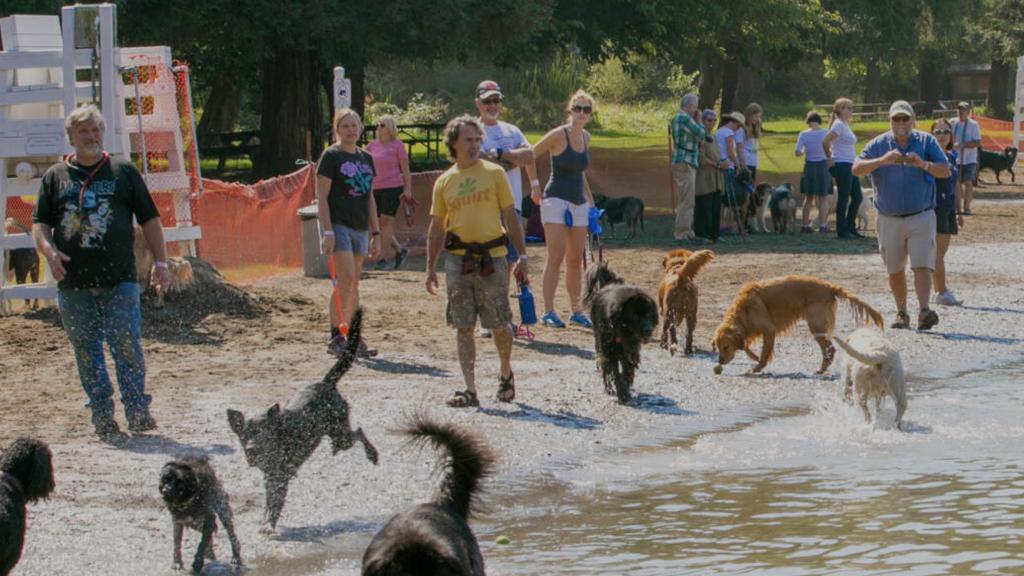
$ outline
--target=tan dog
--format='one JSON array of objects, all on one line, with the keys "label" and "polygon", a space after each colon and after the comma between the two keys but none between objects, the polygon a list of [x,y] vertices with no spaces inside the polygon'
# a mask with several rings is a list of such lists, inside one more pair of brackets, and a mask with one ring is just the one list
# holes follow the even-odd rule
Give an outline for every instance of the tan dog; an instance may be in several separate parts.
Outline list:
[{"label": "tan dog", "polygon": [[662,264],[664,272],[668,272],[674,265],[682,263],[693,254],[690,250],[680,248],[678,249],[674,249],[670,251],[664,256]]},{"label": "tan dog", "polygon": [[[153,255],[145,236],[140,228],[136,228],[134,236],[133,247],[137,277],[137,281],[145,288],[150,285],[150,278],[154,261]],[[180,291],[190,284],[194,276],[191,264],[182,258],[169,257],[167,263],[171,278],[168,292]],[[164,294],[158,290],[155,304],[156,308],[162,308]]]},{"label": "tan dog", "polygon": [[[858,212],[856,220],[856,226],[858,230],[866,231],[868,226],[869,209],[871,208],[873,199],[873,189],[869,188],[862,188],[862,192],[863,198],[858,208]],[[828,195],[827,205],[828,213],[825,218],[825,224],[828,220],[828,216],[834,215],[837,208],[838,192],[835,186],[833,186],[833,193]],[[811,223],[812,229],[818,228],[822,223],[822,215],[818,212]]]},{"label": "tan dog", "polygon": [[689,355],[693,352],[692,340],[697,319],[698,303],[698,289],[694,279],[703,267],[714,258],[714,254],[706,249],[694,253],[687,259],[672,266],[666,273],[659,285],[658,299],[662,318],[662,331],[660,343],[663,349],[668,349],[673,356],[677,347],[677,327],[685,318],[686,324],[686,332],[684,354]]},{"label": "tan dog", "polygon": [[[819,345],[823,356],[821,365],[816,374],[824,373],[834,359],[835,349],[829,341],[834,326],[838,299],[847,300],[857,320],[872,320],[880,329],[883,325],[882,316],[870,305],[838,286],[808,276],[786,276],[763,281],[750,281],[743,286],[725,315],[712,340],[712,349],[719,351],[719,364],[726,365],[741,350],[758,363],[750,372],[760,372],[772,358],[775,338],[790,331],[800,319],[805,319],[812,334]],[[750,345],[759,339],[763,340],[760,358],[750,350]]]},{"label": "tan dog", "polygon": [[842,379],[845,387],[844,397],[848,403],[853,404],[853,395],[856,394],[858,404],[862,410],[866,421],[870,422],[871,418],[867,405],[868,398],[875,398],[876,418],[886,395],[893,398],[897,412],[895,422],[897,429],[901,429],[903,415],[907,406],[904,371],[899,353],[880,333],[867,327],[854,330],[844,342],[841,338],[834,337],[835,342],[847,353],[842,370]]}]

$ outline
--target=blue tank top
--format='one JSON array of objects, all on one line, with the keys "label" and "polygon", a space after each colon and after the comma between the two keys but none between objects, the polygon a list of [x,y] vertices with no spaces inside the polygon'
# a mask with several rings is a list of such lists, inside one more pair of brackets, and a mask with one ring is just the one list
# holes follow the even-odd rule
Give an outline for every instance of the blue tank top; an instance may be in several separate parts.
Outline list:
[{"label": "blue tank top", "polygon": [[544,197],[558,198],[575,205],[584,204],[586,200],[583,191],[583,173],[589,164],[589,156],[586,147],[581,154],[573,150],[569,139],[568,128],[565,132],[567,146],[561,154],[552,157],[552,168],[551,177],[544,191]]}]

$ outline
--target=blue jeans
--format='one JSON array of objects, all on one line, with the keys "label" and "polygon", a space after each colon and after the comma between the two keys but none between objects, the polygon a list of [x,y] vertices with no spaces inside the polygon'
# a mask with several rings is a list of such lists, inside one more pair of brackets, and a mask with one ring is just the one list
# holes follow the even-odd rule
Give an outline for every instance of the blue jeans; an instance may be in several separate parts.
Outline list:
[{"label": "blue jeans", "polygon": [[844,162],[836,162],[830,170],[831,174],[835,179],[837,191],[836,216],[836,228],[838,234],[853,233],[856,229],[856,220],[860,205],[863,199],[859,177],[853,176],[851,170],[853,164]]},{"label": "blue jeans", "polygon": [[90,401],[85,405],[97,413],[113,415],[112,386],[106,366],[103,345],[105,339],[113,359],[122,402],[126,415],[147,412],[152,397],[145,394],[145,367],[141,342],[139,288],[135,282],[122,282],[111,288],[64,290],[58,291],[58,305],[65,331],[74,349],[81,383]]}]

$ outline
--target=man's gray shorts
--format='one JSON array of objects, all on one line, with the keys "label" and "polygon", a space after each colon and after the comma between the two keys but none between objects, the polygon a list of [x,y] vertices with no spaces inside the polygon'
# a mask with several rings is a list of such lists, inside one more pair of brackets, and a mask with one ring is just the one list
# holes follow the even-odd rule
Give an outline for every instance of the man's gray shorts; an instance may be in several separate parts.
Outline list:
[{"label": "man's gray shorts", "polygon": [[508,277],[503,257],[494,258],[495,271],[487,277],[480,277],[479,259],[475,259],[477,266],[474,272],[462,275],[462,256],[448,253],[445,255],[444,270],[446,277],[447,306],[446,317],[448,324],[458,328],[473,328],[479,318],[481,327],[492,330],[508,326],[513,318],[509,302]]}]

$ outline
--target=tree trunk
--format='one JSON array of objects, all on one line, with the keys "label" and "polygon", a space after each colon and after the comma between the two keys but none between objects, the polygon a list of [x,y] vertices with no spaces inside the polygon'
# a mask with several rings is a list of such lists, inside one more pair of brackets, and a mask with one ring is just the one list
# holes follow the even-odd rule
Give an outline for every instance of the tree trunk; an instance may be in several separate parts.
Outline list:
[{"label": "tree trunk", "polygon": [[877,60],[873,59],[866,62],[866,75],[865,82],[864,103],[878,103],[880,98],[880,66]]},{"label": "tree trunk", "polygon": [[700,64],[699,107],[702,109],[713,109],[718,98],[722,87],[723,71],[724,66],[720,58],[710,50],[704,50],[701,55]]},{"label": "tree trunk", "polygon": [[196,129],[199,138],[212,132],[233,132],[241,109],[242,90],[232,78],[219,73],[215,78]]},{"label": "tree trunk", "polygon": [[263,80],[260,144],[252,175],[259,180],[287,173],[296,169],[295,160],[306,157],[306,130],[317,133],[320,116],[318,76],[312,73],[313,64],[318,60],[315,51],[303,49],[283,49],[263,61]]},{"label": "tree trunk", "polygon": [[924,102],[924,118],[931,118],[933,111],[938,109],[939,98],[940,94],[939,79],[939,73],[934,63],[930,62],[919,63],[919,92],[918,99]]},{"label": "tree trunk", "polygon": [[352,62],[350,66],[346,66],[346,75],[351,79],[352,89],[352,107],[365,121],[365,62],[360,61]]},{"label": "tree trunk", "polygon": [[768,68],[768,60],[765,53],[761,52],[752,56],[752,61],[747,65],[739,64],[738,84],[736,90],[734,102],[740,112],[750,103],[764,103],[765,83],[760,71]]},{"label": "tree trunk", "polygon": [[724,61],[722,93],[721,109],[723,114],[737,110],[737,104],[735,97],[739,82],[739,76],[740,68],[738,60],[734,57],[730,57]]},{"label": "tree trunk", "polygon": [[1008,101],[1007,96],[1010,68],[1010,63],[997,60],[994,59],[991,63],[990,77],[986,101],[987,109],[987,113],[1001,120],[1005,120],[1012,121],[1012,116],[1008,109]]}]

